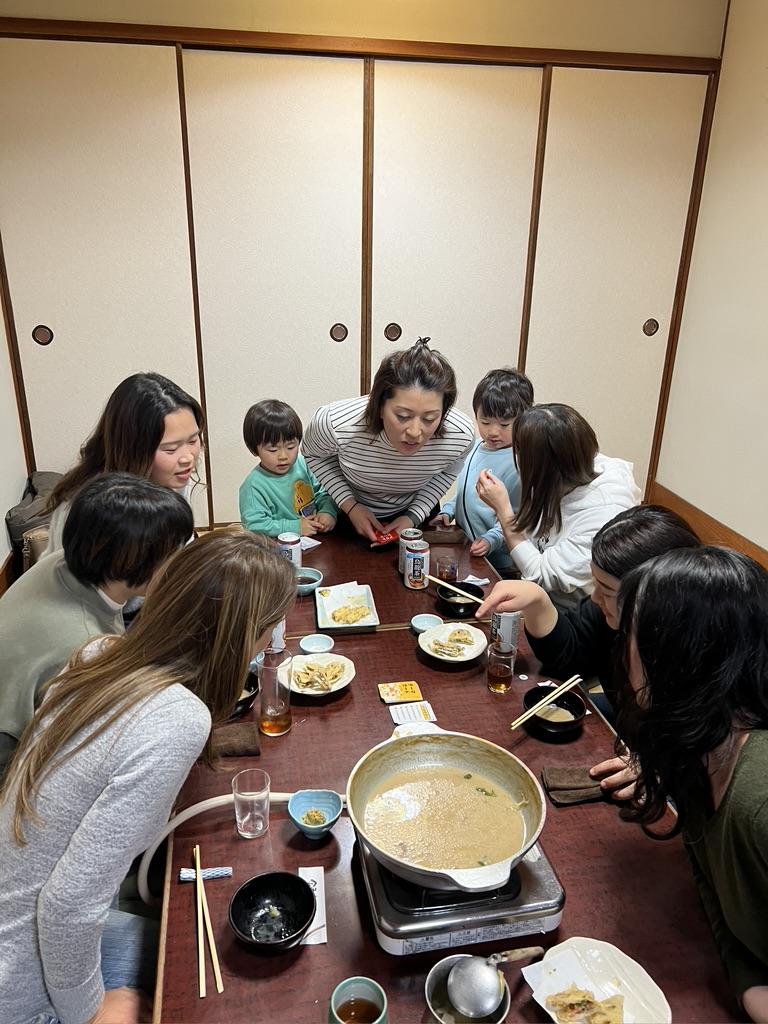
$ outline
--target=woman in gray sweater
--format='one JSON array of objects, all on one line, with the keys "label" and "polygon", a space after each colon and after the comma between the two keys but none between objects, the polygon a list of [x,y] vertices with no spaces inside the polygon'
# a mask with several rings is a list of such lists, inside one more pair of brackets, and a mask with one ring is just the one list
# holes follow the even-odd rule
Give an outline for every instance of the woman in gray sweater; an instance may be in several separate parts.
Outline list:
[{"label": "woman in gray sweater", "polygon": [[140,620],[124,637],[89,645],[47,688],[41,705],[22,737],[0,793],[0,1005],[4,1024],[105,1022],[127,1024],[138,1019],[135,969],[141,958],[121,950],[130,969],[122,979],[104,968],[114,953],[107,946],[115,934],[112,900],[133,859],[151,844],[164,823],[191,766],[200,755],[211,764],[210,726],[229,717],[254,654],[266,646],[274,626],[281,620],[295,597],[295,576],[290,565],[256,536],[237,530],[207,535],[176,554],[152,583]]}]

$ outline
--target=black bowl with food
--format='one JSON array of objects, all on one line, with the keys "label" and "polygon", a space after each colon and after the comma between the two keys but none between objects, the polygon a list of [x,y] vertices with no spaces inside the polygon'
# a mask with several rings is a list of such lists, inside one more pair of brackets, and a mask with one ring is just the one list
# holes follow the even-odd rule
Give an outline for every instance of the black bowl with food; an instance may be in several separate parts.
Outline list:
[{"label": "black bowl with food", "polygon": [[[524,723],[524,727],[531,735],[554,742],[571,740],[581,733],[587,708],[584,699],[577,693],[571,690],[560,695]],[[526,711],[546,697],[551,687],[537,686],[528,690],[523,696],[523,706]]]},{"label": "black bowl with food", "polygon": [[258,675],[253,671],[249,673],[230,719],[231,720],[239,718],[252,709],[260,692],[260,685]]},{"label": "black bowl with food", "polygon": [[239,887],[232,897],[229,908],[229,924],[239,939],[260,952],[281,952],[296,946],[307,932],[316,912],[315,896],[310,885],[296,874],[275,871],[263,873],[248,880]]},{"label": "black bowl with food", "polygon": [[[436,607],[444,614],[450,618],[470,618],[474,616],[479,606],[474,600],[462,596],[442,585],[438,585]],[[456,585],[462,590],[482,600],[484,596],[484,590],[475,584],[460,583]]]}]

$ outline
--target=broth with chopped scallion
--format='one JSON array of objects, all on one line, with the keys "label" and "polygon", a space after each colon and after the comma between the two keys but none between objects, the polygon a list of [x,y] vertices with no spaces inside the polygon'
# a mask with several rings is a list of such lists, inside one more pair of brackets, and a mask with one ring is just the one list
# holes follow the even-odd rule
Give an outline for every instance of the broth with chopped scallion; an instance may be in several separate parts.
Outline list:
[{"label": "broth with chopped scallion", "polygon": [[370,797],[365,808],[364,819],[365,830],[373,843],[389,855],[429,869],[459,869],[485,866],[513,856],[524,845],[526,829],[519,803],[499,785],[476,773],[454,768],[429,767],[393,774]]}]

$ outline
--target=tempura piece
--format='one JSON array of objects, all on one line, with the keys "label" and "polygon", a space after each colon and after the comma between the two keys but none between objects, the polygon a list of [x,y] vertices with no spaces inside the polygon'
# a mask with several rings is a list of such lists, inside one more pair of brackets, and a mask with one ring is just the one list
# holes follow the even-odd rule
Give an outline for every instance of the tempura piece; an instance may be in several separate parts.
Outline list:
[{"label": "tempura piece", "polygon": [[457,644],[470,646],[474,644],[473,638],[470,632],[464,628],[456,628],[447,636],[447,642],[453,644]]},{"label": "tempura piece", "polygon": [[560,1024],[623,1024],[623,995],[614,995],[601,1001],[596,999],[591,991],[582,990],[573,985],[568,989],[548,997],[545,1005],[555,1016]]},{"label": "tempura piece", "polygon": [[345,605],[332,612],[332,619],[337,623],[343,625],[349,625],[354,624],[370,616],[370,609],[366,606],[354,605]]},{"label": "tempura piece", "polygon": [[333,686],[341,677],[344,671],[344,666],[342,662],[335,661],[322,665],[311,662],[305,663],[304,668],[294,669],[293,680],[298,688],[302,690],[313,690],[319,692],[329,692]]}]

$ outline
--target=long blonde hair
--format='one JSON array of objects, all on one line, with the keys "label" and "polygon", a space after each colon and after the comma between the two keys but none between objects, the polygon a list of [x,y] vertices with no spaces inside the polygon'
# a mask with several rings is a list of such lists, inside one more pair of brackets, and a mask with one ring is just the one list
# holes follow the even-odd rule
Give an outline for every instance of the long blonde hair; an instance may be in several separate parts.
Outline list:
[{"label": "long blonde hair", "polygon": [[[2,801],[15,789],[14,837],[19,845],[24,844],[23,825],[25,818],[40,821],[34,809],[34,797],[47,774],[82,749],[138,704],[178,682],[196,694],[209,709],[214,724],[228,719],[239,696],[257,638],[284,616],[296,596],[296,578],[292,566],[261,538],[236,528],[206,535],[175,554],[154,578],[138,621],[126,635],[105,646],[96,657],[83,661],[81,648],[64,672],[46,684],[47,695],[21,738],[0,793]],[[214,760],[210,736],[201,757],[210,766]],[[60,757],[56,757],[76,736],[80,741]]]}]

